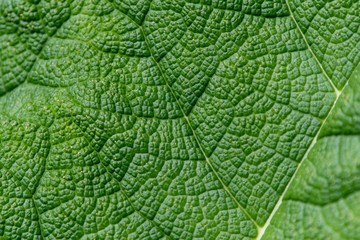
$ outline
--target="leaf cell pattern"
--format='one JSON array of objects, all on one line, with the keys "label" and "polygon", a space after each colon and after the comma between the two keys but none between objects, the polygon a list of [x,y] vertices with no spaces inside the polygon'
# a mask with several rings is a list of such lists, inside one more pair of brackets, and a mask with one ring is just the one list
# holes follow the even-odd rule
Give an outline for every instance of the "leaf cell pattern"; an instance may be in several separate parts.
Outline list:
[{"label": "leaf cell pattern", "polygon": [[[280,222],[282,209],[273,216],[291,180],[290,190],[285,197],[291,204],[290,209],[302,209],[295,204],[310,202],[308,193],[299,191],[304,183],[298,180],[308,164],[321,165],[316,154],[332,149],[313,144],[326,133],[344,130],[327,126],[341,124],[336,118],[340,103],[347,106],[342,97],[350,87],[343,90],[360,59],[360,26],[359,1],[207,0],[95,0],[52,1],[40,0],[5,0],[0,3],[0,236],[11,239],[254,239],[266,232],[265,236],[288,236],[276,224]],[[324,196],[312,204],[325,204],[353,191],[353,184],[345,181],[336,189],[316,189]],[[344,145],[358,144],[357,140],[345,140]],[[358,122],[356,114],[344,121]],[[326,227],[325,237],[333,231]],[[323,186],[313,178],[314,186]],[[305,157],[304,169],[298,170]]]}]

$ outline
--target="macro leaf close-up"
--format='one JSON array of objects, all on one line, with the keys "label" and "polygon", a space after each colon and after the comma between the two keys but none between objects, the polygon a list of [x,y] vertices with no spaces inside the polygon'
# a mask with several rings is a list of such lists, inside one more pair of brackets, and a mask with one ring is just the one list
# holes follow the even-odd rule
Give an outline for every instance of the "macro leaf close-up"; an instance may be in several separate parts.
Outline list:
[{"label": "macro leaf close-up", "polygon": [[107,239],[156,240],[160,239],[283,240],[355,240],[360,238],[360,0],[0,0],[0,239],[9,240],[32,239]]}]

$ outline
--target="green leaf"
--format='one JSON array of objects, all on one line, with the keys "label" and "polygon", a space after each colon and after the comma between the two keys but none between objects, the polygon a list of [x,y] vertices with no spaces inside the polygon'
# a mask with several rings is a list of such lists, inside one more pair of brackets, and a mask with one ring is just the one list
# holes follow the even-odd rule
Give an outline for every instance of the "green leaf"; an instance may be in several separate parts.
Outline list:
[{"label": "green leaf", "polygon": [[284,197],[263,239],[359,239],[360,233],[360,165],[359,150],[360,142],[359,115],[360,94],[357,90],[360,86],[360,64],[354,72],[347,87],[342,94],[321,131],[317,141],[304,161]]},{"label": "green leaf", "polygon": [[360,139],[357,135],[360,121],[358,89],[360,82],[360,1],[204,0],[56,0],[2,0],[0,7],[0,238],[13,239],[259,239],[355,239],[359,236],[359,160]]}]

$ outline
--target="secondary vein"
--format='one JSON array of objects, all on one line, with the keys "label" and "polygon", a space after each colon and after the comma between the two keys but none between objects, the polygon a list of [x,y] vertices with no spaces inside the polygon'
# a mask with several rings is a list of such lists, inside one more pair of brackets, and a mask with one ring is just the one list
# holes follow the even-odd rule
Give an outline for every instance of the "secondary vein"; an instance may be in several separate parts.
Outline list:
[{"label": "secondary vein", "polygon": [[150,45],[142,28],[143,27],[138,24],[131,18],[125,14],[131,22],[132,22],[138,27],[144,37],[145,43],[150,52],[150,56],[155,63],[163,79],[165,80],[166,84],[174,98],[182,113],[187,123],[191,130],[196,142],[199,147],[199,148],[204,156],[206,163],[208,164],[215,175],[216,178],[218,179],[224,190],[235,203],[238,207],[246,216],[257,228],[258,229],[260,229],[260,227],[254,219],[240,203],[230,191],[216,171],[206,154],[198,138],[196,133],[191,124],[180,103],[163,72],[162,68],[161,67],[154,57],[154,55],[151,50]]}]

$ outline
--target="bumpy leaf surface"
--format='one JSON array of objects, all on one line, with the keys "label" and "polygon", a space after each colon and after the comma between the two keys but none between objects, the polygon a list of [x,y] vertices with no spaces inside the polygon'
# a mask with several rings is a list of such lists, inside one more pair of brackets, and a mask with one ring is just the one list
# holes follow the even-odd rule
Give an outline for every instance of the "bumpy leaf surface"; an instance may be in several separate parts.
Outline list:
[{"label": "bumpy leaf surface", "polygon": [[0,0],[0,238],[9,239],[298,239],[358,239],[360,235],[360,157],[360,94],[360,66],[360,1],[246,0]]}]

